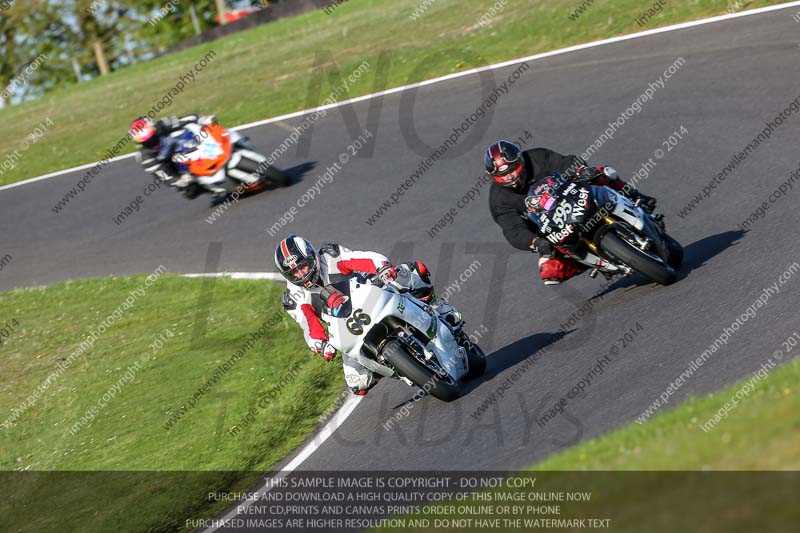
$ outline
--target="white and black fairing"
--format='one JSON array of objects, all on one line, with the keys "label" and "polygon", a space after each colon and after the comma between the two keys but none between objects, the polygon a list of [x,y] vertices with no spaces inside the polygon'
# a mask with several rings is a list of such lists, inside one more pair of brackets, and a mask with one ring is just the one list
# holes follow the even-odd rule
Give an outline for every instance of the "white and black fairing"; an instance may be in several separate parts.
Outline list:
[{"label": "white and black fairing", "polygon": [[331,285],[344,295],[346,301],[334,311],[326,307],[323,311],[322,318],[327,324],[331,344],[337,349],[346,353],[371,371],[391,378],[395,370],[385,365],[381,357],[381,350],[386,341],[393,338],[398,338],[411,347],[421,349],[421,358],[434,361],[455,381],[461,380],[467,372],[467,362],[449,326],[427,305],[408,294],[402,294],[376,284],[375,280],[358,274]]}]

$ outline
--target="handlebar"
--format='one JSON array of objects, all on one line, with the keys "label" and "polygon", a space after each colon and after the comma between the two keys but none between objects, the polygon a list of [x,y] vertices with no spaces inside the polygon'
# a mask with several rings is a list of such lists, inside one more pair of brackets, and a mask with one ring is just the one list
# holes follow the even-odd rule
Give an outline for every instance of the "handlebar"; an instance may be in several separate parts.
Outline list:
[{"label": "handlebar", "polygon": [[378,286],[382,286],[384,284],[377,275],[369,273],[358,272],[354,272],[354,277],[359,283],[364,284],[369,284]]},{"label": "handlebar", "polygon": [[399,290],[394,286],[390,284],[386,284],[378,275],[370,273],[362,273],[360,272],[355,274],[356,279],[363,284],[368,284],[380,288],[384,289],[397,294],[402,294],[402,291]]}]

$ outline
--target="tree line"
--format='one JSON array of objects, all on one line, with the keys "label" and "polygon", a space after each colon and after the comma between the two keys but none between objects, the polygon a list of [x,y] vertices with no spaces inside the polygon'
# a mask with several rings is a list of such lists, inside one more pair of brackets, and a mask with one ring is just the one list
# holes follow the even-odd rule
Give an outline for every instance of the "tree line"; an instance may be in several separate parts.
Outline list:
[{"label": "tree line", "polygon": [[[221,0],[1,0],[0,8],[0,100],[4,106],[31,99],[50,90],[105,75],[121,67],[157,56],[172,46],[217,24],[217,12],[232,7]],[[261,1],[232,2],[236,8],[244,5],[263,6],[268,2]]]}]

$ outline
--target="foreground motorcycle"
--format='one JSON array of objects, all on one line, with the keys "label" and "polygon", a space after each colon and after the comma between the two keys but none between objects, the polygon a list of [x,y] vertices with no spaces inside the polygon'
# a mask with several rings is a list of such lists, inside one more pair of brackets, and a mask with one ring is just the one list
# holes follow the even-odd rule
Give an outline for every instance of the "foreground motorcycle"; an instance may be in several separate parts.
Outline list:
[{"label": "foreground motorcycle", "polygon": [[559,251],[591,269],[590,277],[595,278],[600,272],[608,279],[617,274],[625,276],[638,272],[652,281],[664,285],[672,284],[677,278],[676,270],[683,262],[683,247],[666,233],[662,215],[654,215],[641,208],[639,201],[635,202],[610,188],[566,180],[563,176],[556,174],[531,185],[525,201],[528,212],[528,219],[538,227],[541,234]]},{"label": "foreground motorcycle", "polygon": [[399,379],[418,387],[440,400],[450,402],[462,395],[462,382],[483,375],[486,366],[485,355],[478,345],[472,342],[464,331],[460,313],[455,311],[447,317],[438,314],[429,306],[407,293],[402,293],[374,276],[357,275],[332,286],[345,295],[345,302],[334,313],[327,307],[323,312],[323,319],[328,325],[329,342],[337,349],[355,359],[366,368],[382,376]]},{"label": "foreground motorcycle", "polygon": [[196,182],[203,192],[210,192],[219,196],[230,194],[237,190],[241,193],[253,192],[263,189],[271,183],[278,186],[289,186],[292,178],[266,162],[266,157],[256,152],[246,138],[235,132],[230,132],[217,123],[204,126],[190,124],[173,140],[175,146],[172,152],[172,160],[182,172],[189,172],[197,178]]}]

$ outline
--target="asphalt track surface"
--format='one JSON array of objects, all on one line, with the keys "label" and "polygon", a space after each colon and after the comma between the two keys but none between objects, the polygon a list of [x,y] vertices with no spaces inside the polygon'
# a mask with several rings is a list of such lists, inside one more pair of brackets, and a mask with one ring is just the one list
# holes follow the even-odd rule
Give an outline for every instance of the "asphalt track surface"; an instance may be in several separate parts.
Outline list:
[{"label": "asphalt track surface", "polygon": [[[404,140],[400,104],[411,92],[382,97],[373,157],[354,158],[278,236],[265,232],[348,146],[351,136],[338,109],[316,122],[308,156],[291,149],[278,163],[301,179],[297,185],[244,198],[212,225],[204,221],[210,211],[207,197],[190,203],[167,190],[148,198],[141,211],[118,227],[112,220],[147,183],[133,159],[113,163],[58,215],[50,208],[83,174],[78,172],[0,192],[1,248],[14,257],[0,274],[0,291],[75,278],[148,272],[163,263],[171,272],[202,272],[211,243],[222,242],[220,262],[213,271],[272,271],[271,254],[280,235],[294,231],[316,241],[338,241],[353,248],[383,251],[396,261],[422,259],[430,266],[440,290],[477,260],[482,264],[450,299],[464,311],[470,331],[484,327],[483,346],[489,357],[487,376],[460,400],[447,405],[429,397],[416,402],[391,432],[381,427],[416,392],[402,383],[385,380],[370,393],[337,432],[300,467],[304,470],[505,470],[525,467],[571,444],[632,421],[794,261],[800,261],[796,235],[800,214],[792,191],[745,233],[737,225],[798,167],[799,116],[793,115],[698,207],[682,220],[676,213],[798,94],[800,25],[792,20],[795,8],[642,38],[536,61],[495,108],[459,156],[436,164],[386,215],[370,227],[364,222],[432,150],[412,150]],[[663,157],[639,188],[659,198],[670,232],[686,246],[686,265],[677,284],[661,288],[636,277],[615,283],[563,339],[556,335],[560,326],[606,283],[584,275],[560,287],[548,288],[539,283],[534,256],[508,248],[488,213],[486,189],[433,240],[425,233],[480,178],[482,150],[491,141],[533,132],[531,145],[545,145],[565,153],[581,153],[680,56],[686,63],[591,159],[594,164],[613,164],[626,179],[675,131],[686,127],[685,139]],[[690,395],[713,391],[756,370],[795,329],[800,281],[795,277],[670,399],[671,406]],[[438,145],[480,104],[483,75],[442,82],[416,90],[415,128],[430,146]],[[540,428],[533,419],[572,388],[629,328],[638,322],[644,329],[562,415]],[[544,346],[551,348],[476,422],[470,415],[535,351]],[[247,132],[265,154],[287,137],[288,130],[274,123]],[[371,100],[348,107],[364,127]],[[499,83],[517,68],[513,65],[493,73]]]}]

